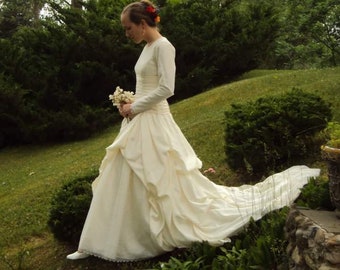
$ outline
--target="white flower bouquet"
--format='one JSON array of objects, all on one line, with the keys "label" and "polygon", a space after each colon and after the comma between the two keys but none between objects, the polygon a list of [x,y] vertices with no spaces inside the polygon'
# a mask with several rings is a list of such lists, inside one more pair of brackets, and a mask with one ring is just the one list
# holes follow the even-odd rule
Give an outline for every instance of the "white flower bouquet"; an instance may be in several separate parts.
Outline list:
[{"label": "white flower bouquet", "polygon": [[118,86],[117,86],[115,91],[113,94],[109,95],[109,100],[111,100],[113,104],[113,105],[118,107],[123,104],[130,103],[132,103],[134,100],[134,93],[130,91],[125,91],[121,88]]}]

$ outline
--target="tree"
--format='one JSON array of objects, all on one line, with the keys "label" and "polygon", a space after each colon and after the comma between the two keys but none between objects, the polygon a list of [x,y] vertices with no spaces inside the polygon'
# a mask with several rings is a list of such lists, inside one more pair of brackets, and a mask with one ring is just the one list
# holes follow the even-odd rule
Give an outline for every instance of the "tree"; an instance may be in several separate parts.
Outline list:
[{"label": "tree", "polygon": [[301,31],[305,31],[310,33],[312,39],[317,43],[321,43],[329,53],[329,59],[330,63],[336,66],[339,60],[340,56],[340,6],[338,1],[332,0],[328,0],[326,1],[312,1],[311,5],[313,8],[312,12],[310,13],[305,22],[301,26]]},{"label": "tree", "polygon": [[278,33],[279,26],[278,21],[278,10],[273,6],[271,1],[246,1],[232,0],[226,1],[200,0],[198,1],[184,1],[168,4],[162,11],[162,30],[165,34],[175,45],[177,52],[177,87],[178,93],[177,98],[182,98],[194,95],[212,86],[231,80],[246,71],[257,67],[270,48]]},{"label": "tree", "polygon": [[6,37],[10,36],[21,26],[34,26],[39,22],[40,18],[40,12],[43,6],[46,1],[42,0],[4,0],[1,2],[0,19],[0,37]]},{"label": "tree", "polygon": [[[129,47],[126,39],[122,34],[117,11],[122,9],[108,0],[97,1],[93,0],[85,4],[83,10],[76,9],[51,3],[55,11],[54,15],[43,20],[38,27],[21,26],[9,37],[5,39],[0,39],[0,51],[6,52],[0,60],[1,73],[5,76],[0,77],[0,87],[3,79],[4,88],[0,88],[0,95],[5,100],[14,100],[7,90],[9,84],[16,82],[22,102],[18,105],[9,106],[0,112],[0,126],[9,123],[23,123],[23,126],[12,125],[11,134],[19,134],[13,141],[14,137],[8,134],[0,134],[3,139],[3,145],[17,142],[24,143],[54,141],[61,141],[86,137],[112,123],[119,114],[112,108],[107,95],[113,91],[115,85],[134,85],[133,74],[124,71],[133,70],[133,66],[138,56],[139,47]],[[17,113],[13,116],[13,107]],[[10,82],[5,78],[11,78]]]},{"label": "tree", "polygon": [[80,0],[73,0],[71,1],[71,5],[74,9],[75,8],[81,9],[82,7],[82,1]]},{"label": "tree", "polygon": [[[120,12],[130,0],[85,0],[76,2],[69,0],[47,0],[50,13],[46,16],[38,16],[38,12],[45,0],[3,0],[0,13],[0,96],[4,101],[9,100],[18,113],[14,113],[10,106],[6,106],[0,113],[0,126],[10,122],[13,135],[17,129],[17,137],[7,134],[6,138],[26,142],[74,139],[91,133],[102,128],[118,115],[108,100],[108,95],[118,86],[134,91],[135,81],[134,66],[144,44],[137,45],[125,38],[120,21]],[[192,96],[213,86],[225,83],[235,78],[244,72],[262,65],[268,67],[296,67],[301,63],[313,63],[329,65],[331,59],[338,59],[339,28],[338,7],[328,8],[327,4],[336,3],[335,0],[312,1],[270,0],[158,0],[161,10],[161,31],[176,47],[176,63],[177,67],[176,88],[176,101]],[[314,3],[320,3],[314,7],[313,15],[308,8]],[[14,96],[20,97],[20,104],[14,100]]]},{"label": "tree", "polygon": [[298,68],[321,67],[339,64],[340,58],[340,24],[339,20],[340,14],[340,8],[336,0],[307,0],[303,1],[288,0],[279,2],[281,10],[281,34],[276,41],[276,45],[273,49],[269,59],[268,65],[277,68]]}]

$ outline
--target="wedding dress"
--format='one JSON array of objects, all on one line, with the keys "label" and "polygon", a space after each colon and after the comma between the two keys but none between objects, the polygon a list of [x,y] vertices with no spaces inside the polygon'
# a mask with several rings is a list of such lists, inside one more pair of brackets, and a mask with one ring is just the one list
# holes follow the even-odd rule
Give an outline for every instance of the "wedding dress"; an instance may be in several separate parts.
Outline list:
[{"label": "wedding dress", "polygon": [[93,183],[93,198],[79,243],[79,251],[113,261],[124,261],[150,258],[172,250],[177,247],[188,247],[195,241],[207,241],[212,245],[220,245],[229,240],[229,237],[243,229],[251,217],[257,220],[270,211],[291,204],[300,193],[300,188],[307,183],[308,178],[318,176],[319,170],[297,165],[285,171],[271,176],[256,185],[244,185],[240,187],[228,187],[214,184],[200,172],[201,162],[175,122],[170,112],[166,98],[172,94],[174,70],[174,49],[167,39],[162,37],[149,46],[146,45],[135,67],[137,77],[135,106],[133,108],[136,115],[132,120],[123,120],[121,129],[114,142],[106,149],[106,153],[99,170],[99,175]]}]

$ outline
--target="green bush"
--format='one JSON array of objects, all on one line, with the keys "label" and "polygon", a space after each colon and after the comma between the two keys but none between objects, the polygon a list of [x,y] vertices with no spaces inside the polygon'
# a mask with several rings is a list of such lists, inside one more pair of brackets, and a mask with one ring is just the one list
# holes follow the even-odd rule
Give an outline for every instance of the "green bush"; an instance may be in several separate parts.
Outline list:
[{"label": "green bush", "polygon": [[108,110],[103,109],[99,108],[91,108],[90,106],[79,104],[79,107],[77,108],[75,113],[67,111],[62,111],[50,113],[45,117],[46,119],[41,125],[40,141],[44,142],[49,141],[67,141],[87,138],[98,131],[104,129],[113,119],[117,119],[114,114],[109,114]]},{"label": "green bush", "polygon": [[319,209],[334,210],[334,207],[331,202],[329,190],[329,181],[326,180],[320,177],[316,177],[309,180],[308,184],[304,186],[301,190],[301,194],[297,200],[297,205],[307,207],[313,209]]},{"label": "green bush", "polygon": [[226,137],[225,135],[227,161],[232,170],[238,170],[250,174],[261,175],[278,170],[295,163],[300,158],[305,158],[313,156],[319,149],[322,143],[319,133],[326,127],[328,122],[332,117],[330,105],[316,95],[311,93],[306,93],[299,89],[293,89],[293,90],[279,96],[271,96],[260,98],[254,102],[250,102],[243,104],[233,104],[230,110],[225,112],[226,120]]},{"label": "green bush", "polygon": [[199,258],[194,261],[190,261],[190,260],[184,262],[174,257],[171,257],[171,259],[169,261],[164,263],[160,263],[160,269],[165,270],[197,270],[210,269],[206,267],[203,267],[203,258]]},{"label": "green bush", "polygon": [[285,208],[271,212],[258,221],[251,220],[248,226],[241,232],[237,235],[231,238],[231,242],[219,247],[210,246],[207,242],[195,243],[183,253],[172,257],[166,262],[159,262],[157,269],[183,269],[192,270],[196,269],[229,270],[260,269],[288,269],[288,258],[286,252],[287,242],[285,238],[284,228],[289,208]]},{"label": "green bush", "polygon": [[6,76],[2,73],[0,73],[0,105],[1,103],[0,112],[0,126],[2,127],[0,131],[0,148],[7,144],[11,144],[20,139],[22,135],[24,127],[24,123],[20,117],[23,113],[24,103],[23,96],[27,93],[20,86],[14,83],[12,79]]},{"label": "green bush", "polygon": [[183,99],[203,91],[214,85],[219,85],[237,77],[244,72],[256,68],[266,56],[272,45],[279,30],[278,10],[274,7],[270,1],[225,1],[215,1],[197,0],[195,1],[166,1],[167,3],[161,11],[162,22],[161,20],[162,31],[176,47],[176,56],[177,70],[175,99]]},{"label": "green bush", "polygon": [[325,130],[325,134],[327,141],[325,145],[329,147],[336,148],[340,148],[340,123],[338,122],[329,122],[326,129]]},{"label": "green bush", "polygon": [[271,212],[258,221],[251,220],[250,224],[248,226],[238,237],[239,245],[239,249],[243,249],[247,250],[247,255],[245,259],[247,262],[248,267],[245,269],[278,269],[278,267],[287,264],[288,260],[286,252],[287,242],[285,238],[285,234],[283,229],[285,225],[287,216],[289,209],[288,207],[284,207],[283,209]]},{"label": "green bush", "polygon": [[56,193],[51,202],[51,206],[48,224],[52,232],[56,239],[74,244],[78,242],[88,211],[92,197],[91,183],[97,175],[93,173],[81,178],[78,178],[64,185],[60,191]]},{"label": "green bush", "polygon": [[[121,118],[115,108],[98,108],[89,106],[74,100],[59,93],[58,97],[40,97],[40,101],[36,100],[34,91],[22,88],[19,84],[14,83],[12,78],[0,73],[0,110],[0,126],[5,128],[0,129],[0,148],[12,145],[21,144],[57,142],[74,140],[86,138],[110,125]],[[38,105],[43,102],[48,108]],[[47,103],[55,104],[52,106]]]}]

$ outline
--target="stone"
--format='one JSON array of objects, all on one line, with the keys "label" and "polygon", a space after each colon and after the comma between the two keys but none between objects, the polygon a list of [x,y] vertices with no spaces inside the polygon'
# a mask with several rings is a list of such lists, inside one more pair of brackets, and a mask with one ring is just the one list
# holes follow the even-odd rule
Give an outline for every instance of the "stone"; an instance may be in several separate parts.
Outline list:
[{"label": "stone", "polygon": [[327,261],[334,265],[337,264],[339,264],[340,267],[340,252],[333,251],[331,252],[325,252],[324,257]]},{"label": "stone", "polygon": [[286,251],[287,254],[291,255],[295,246],[291,241],[290,241],[287,246]]},{"label": "stone", "polygon": [[335,235],[333,236],[332,236],[328,239],[327,240],[325,243],[327,247],[332,246],[340,246],[340,235]]},{"label": "stone", "polygon": [[318,267],[315,263],[313,259],[307,254],[304,254],[304,258],[305,262],[309,268],[310,269],[318,269]]},{"label": "stone", "polygon": [[290,264],[289,269],[294,270],[336,270],[334,269],[340,270],[340,229],[338,221],[334,219],[334,213],[329,211],[301,210],[291,210],[287,218],[285,228],[285,232],[288,242],[286,250],[290,260],[289,259]]},{"label": "stone", "polygon": [[299,250],[296,246],[295,249],[294,249],[291,257],[292,259],[295,263],[295,264],[300,265],[301,265],[303,261],[302,257],[299,253]]},{"label": "stone", "polygon": [[320,244],[325,242],[325,231],[321,229],[319,229],[316,233],[314,239],[317,244]]},{"label": "stone", "polygon": [[308,241],[308,248],[313,248],[317,246],[317,245],[314,239],[313,238],[309,238]]},{"label": "stone", "polygon": [[317,269],[320,270],[339,270],[339,267],[335,266],[335,267],[324,264],[323,264]]},{"label": "stone", "polygon": [[305,235],[304,234],[304,230],[302,229],[297,229],[295,234],[297,238],[298,237]]},{"label": "stone", "polygon": [[303,216],[299,215],[300,216],[296,216],[294,220],[296,222],[294,223],[300,224],[298,223],[303,223],[303,222],[305,218]]}]

